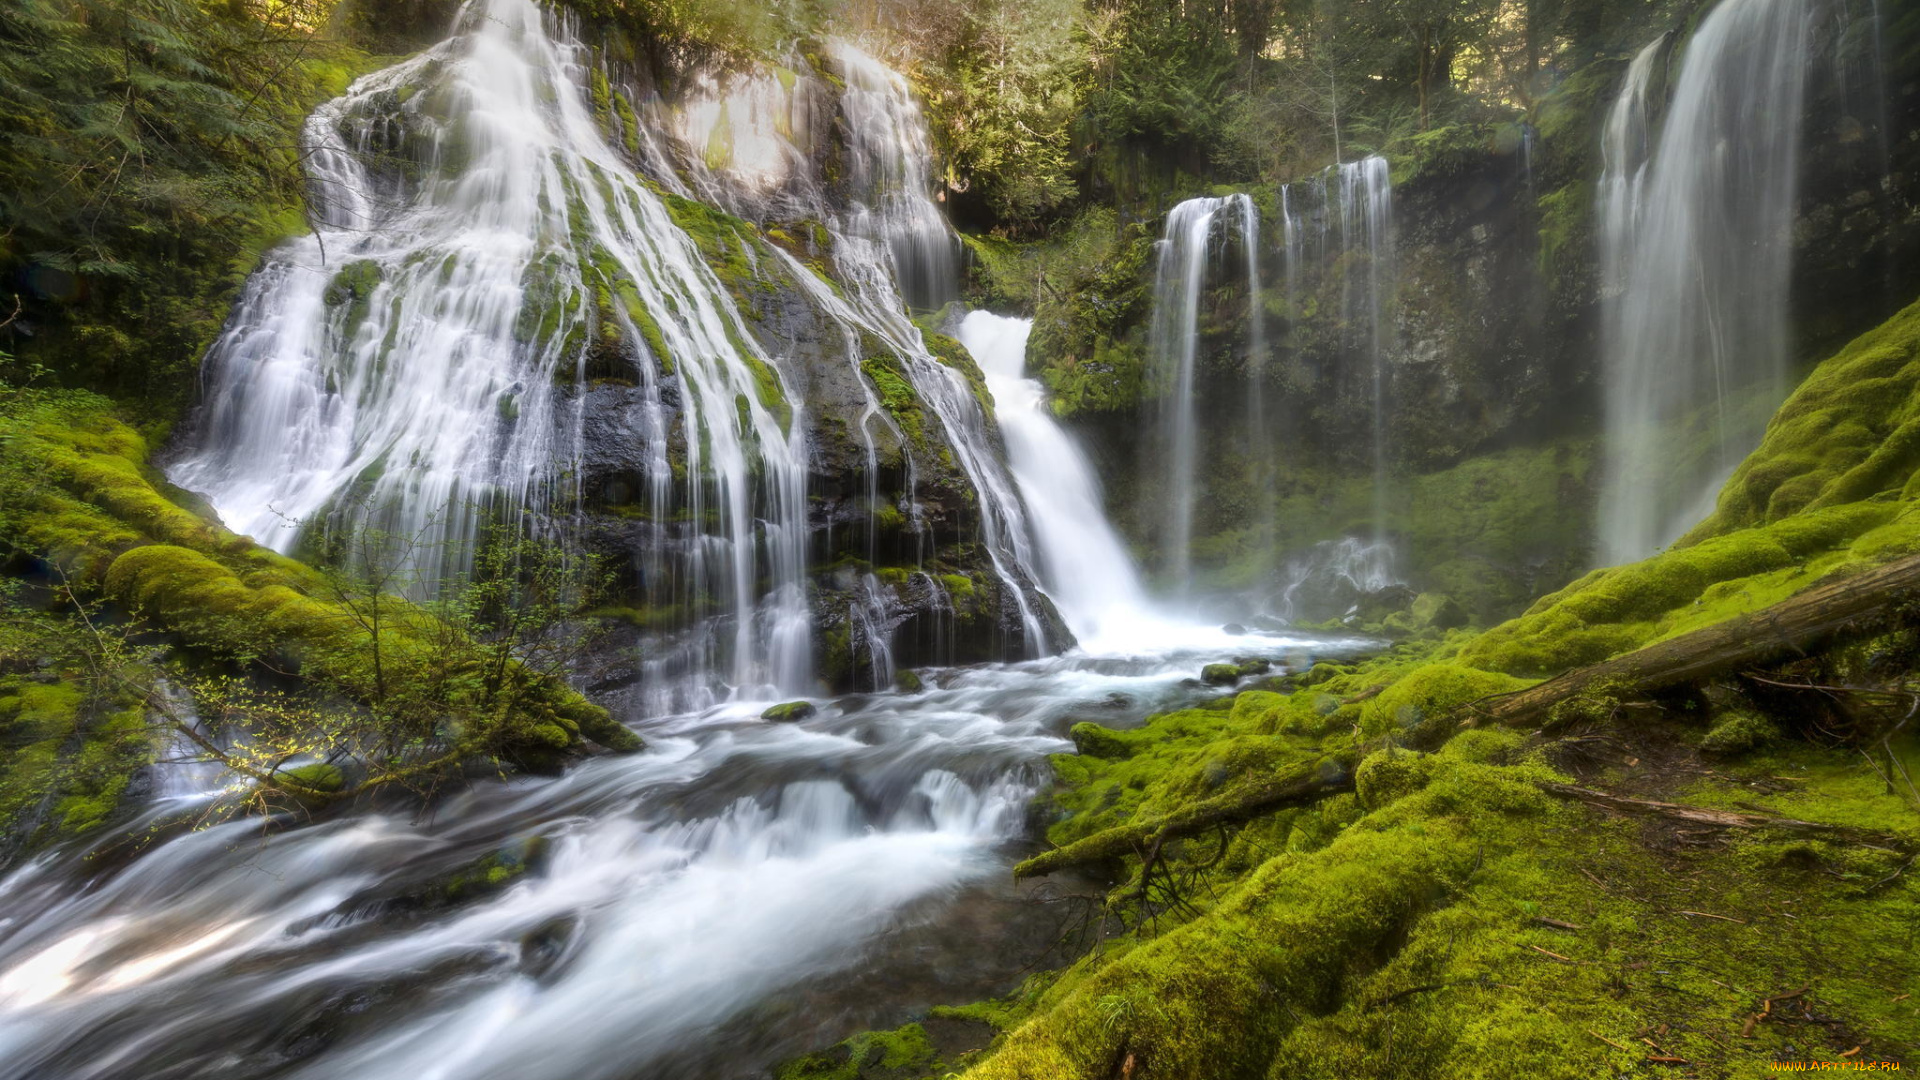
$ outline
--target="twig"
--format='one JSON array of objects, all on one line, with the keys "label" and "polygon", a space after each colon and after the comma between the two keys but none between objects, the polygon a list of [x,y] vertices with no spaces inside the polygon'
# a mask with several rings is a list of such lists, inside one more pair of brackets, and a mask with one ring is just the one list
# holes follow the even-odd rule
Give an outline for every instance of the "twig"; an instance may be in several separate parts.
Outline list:
[{"label": "twig", "polygon": [[1588,1028],[1587,1033],[1597,1039],[1623,1051],[1633,1052],[1633,1048],[1627,1046],[1614,1041]]},{"label": "twig", "polygon": [[1687,910],[1682,910],[1675,913],[1682,915],[1696,916],[1725,921],[1742,925],[1747,925],[1747,921],[1735,918],[1703,912]]}]

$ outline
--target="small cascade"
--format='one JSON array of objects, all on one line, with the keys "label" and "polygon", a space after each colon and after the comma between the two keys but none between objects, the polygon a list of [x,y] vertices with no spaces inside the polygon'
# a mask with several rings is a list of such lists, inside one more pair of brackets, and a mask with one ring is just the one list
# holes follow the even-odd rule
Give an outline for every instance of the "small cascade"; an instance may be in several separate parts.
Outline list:
[{"label": "small cascade", "polygon": [[893,681],[895,666],[892,645],[894,603],[892,590],[884,587],[874,574],[863,574],[848,613],[850,632],[850,647],[855,654],[862,657],[871,680],[870,690],[879,691],[889,688]]},{"label": "small cascade", "polygon": [[1704,516],[1725,476],[1755,444],[1784,392],[1788,361],[1791,239],[1813,15],[1806,0],[1724,0],[1703,19],[1686,44],[1657,141],[1652,138],[1650,88],[1663,67],[1664,41],[1657,41],[1636,57],[1608,118],[1602,146],[1606,162],[1599,207],[1606,303],[1603,342],[1606,429],[1599,531],[1601,562],[1618,563],[1648,556]]},{"label": "small cascade", "polygon": [[1300,311],[1304,275],[1311,269],[1337,275],[1343,355],[1352,359],[1348,377],[1358,382],[1357,395],[1371,402],[1373,485],[1373,545],[1385,544],[1390,520],[1388,494],[1389,448],[1387,434],[1388,352],[1392,344],[1392,308],[1395,289],[1392,190],[1389,163],[1376,154],[1358,161],[1333,165],[1309,180],[1282,185],[1280,197],[1284,220],[1285,279],[1290,312]]},{"label": "small cascade", "polygon": [[1198,406],[1196,390],[1196,365],[1200,332],[1200,299],[1222,230],[1236,227],[1245,250],[1249,280],[1249,326],[1254,348],[1249,365],[1264,364],[1258,285],[1258,213],[1249,195],[1190,199],[1172,208],[1158,247],[1150,335],[1152,362],[1162,395],[1162,426],[1166,439],[1165,459],[1166,509],[1162,540],[1164,573],[1182,594],[1191,586],[1193,520],[1199,485]]},{"label": "small cascade", "polygon": [[1277,598],[1272,615],[1286,622],[1319,622],[1352,614],[1362,599],[1402,583],[1396,572],[1394,551],[1391,545],[1351,537],[1320,543],[1307,552],[1290,560],[1284,570],[1284,585]]},{"label": "small cascade", "polygon": [[958,337],[981,366],[994,402],[1010,465],[1029,512],[1045,590],[1083,647],[1094,649],[1140,619],[1150,606],[1136,567],[1107,519],[1096,475],[1089,462],[1047,409],[1043,387],[1025,375],[1027,342],[1033,322],[975,310],[962,319]]},{"label": "small cascade", "polygon": [[271,255],[208,357],[209,407],[197,448],[170,471],[175,483],[205,493],[229,525],[285,552],[322,523],[330,530],[375,527],[405,538],[423,581],[460,569],[486,524],[523,508],[564,518],[578,498],[566,485],[581,454],[580,417],[590,377],[610,376],[633,385],[625,412],[648,470],[642,507],[654,526],[647,602],[687,616],[675,655],[650,660],[663,681],[659,709],[701,705],[716,683],[791,693],[809,685],[804,431],[782,375],[755,347],[731,299],[664,205],[601,136],[581,86],[584,50],[530,0],[486,0],[467,7],[451,41],[365,79],[315,113],[305,132],[320,227]]},{"label": "small cascade", "polygon": [[874,58],[843,41],[832,49],[832,58],[847,83],[840,107],[848,126],[846,186],[854,201],[839,224],[842,232],[882,239],[887,246],[899,296],[914,309],[932,311],[958,297],[958,241],[929,195],[934,188],[928,169],[933,156],[925,123],[904,79]]}]

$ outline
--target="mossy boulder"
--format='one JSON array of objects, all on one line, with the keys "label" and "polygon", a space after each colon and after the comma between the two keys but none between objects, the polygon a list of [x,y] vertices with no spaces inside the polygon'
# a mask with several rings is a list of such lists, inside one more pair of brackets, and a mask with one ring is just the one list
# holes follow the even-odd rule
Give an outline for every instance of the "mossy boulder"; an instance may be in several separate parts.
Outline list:
[{"label": "mossy boulder", "polygon": [[1470,621],[1470,617],[1465,609],[1451,597],[1437,593],[1422,593],[1414,599],[1409,612],[1417,627],[1424,629],[1448,630],[1466,626]]},{"label": "mossy boulder", "polygon": [[1201,680],[1212,685],[1230,685],[1238,681],[1242,673],[1239,664],[1224,662],[1206,664],[1201,671]]},{"label": "mossy boulder", "polygon": [[1701,753],[1713,756],[1728,757],[1740,755],[1777,741],[1783,733],[1774,721],[1764,716],[1744,710],[1731,710],[1721,713],[1700,744]]},{"label": "mossy boulder", "polygon": [[769,707],[760,714],[762,719],[774,722],[798,722],[809,718],[817,714],[817,707],[811,702],[799,700],[779,704]]},{"label": "mossy boulder", "polygon": [[1355,771],[1356,794],[1361,805],[1370,810],[1378,809],[1399,798],[1425,787],[1432,777],[1435,763],[1426,755],[1413,751],[1389,748],[1371,754],[1362,761]]},{"label": "mossy boulder", "polygon": [[1124,758],[1132,753],[1133,749],[1129,742],[1113,730],[1092,722],[1083,722],[1075,724],[1068,732],[1078,753],[1085,756],[1113,760]]}]

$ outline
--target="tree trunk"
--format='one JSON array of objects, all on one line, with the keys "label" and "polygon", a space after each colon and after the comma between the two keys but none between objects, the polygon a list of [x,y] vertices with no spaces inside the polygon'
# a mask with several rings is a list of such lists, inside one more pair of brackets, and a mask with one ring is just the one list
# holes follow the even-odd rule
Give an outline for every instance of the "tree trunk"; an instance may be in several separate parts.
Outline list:
[{"label": "tree trunk", "polygon": [[1920,556],[1915,554],[1863,573],[1827,579],[1777,604],[1579,669],[1569,671],[1530,688],[1474,703],[1468,707],[1485,719],[1516,726],[1540,723],[1552,707],[1581,694],[1599,682],[1623,682],[1645,692],[1700,682],[1734,671],[1803,655],[1839,637],[1863,633],[1885,624],[1920,585]]},{"label": "tree trunk", "polygon": [[1015,878],[1042,876],[1067,866],[1090,864],[1140,854],[1167,841],[1204,834],[1218,826],[1243,823],[1287,807],[1305,805],[1330,795],[1354,790],[1353,759],[1349,756],[1323,759],[1287,773],[1247,782],[1217,796],[1185,806],[1160,820],[1116,826],[1026,860],[1015,867]]}]

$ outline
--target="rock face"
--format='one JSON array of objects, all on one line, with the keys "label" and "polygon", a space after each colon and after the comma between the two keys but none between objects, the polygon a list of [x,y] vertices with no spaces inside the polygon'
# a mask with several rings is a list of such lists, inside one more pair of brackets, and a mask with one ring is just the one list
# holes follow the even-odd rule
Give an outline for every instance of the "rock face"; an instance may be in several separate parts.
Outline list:
[{"label": "rock face", "polygon": [[[1003,452],[978,368],[957,342],[911,324],[890,285],[875,285],[866,274],[890,275],[895,264],[865,236],[849,236],[829,226],[855,198],[876,199],[835,177],[861,148],[838,101],[845,87],[807,71],[775,74],[681,71],[669,80],[606,32],[594,92],[611,140],[662,190],[695,196],[666,198],[743,314],[745,330],[774,369],[804,450],[811,668],[833,690],[881,689],[893,684],[896,667],[1014,659],[1071,644],[1071,635],[1027,571],[996,549],[995,515],[974,478],[980,468],[997,469]],[[686,556],[712,538],[682,512],[661,521],[654,505],[691,506],[679,385],[670,371],[658,380],[658,418],[637,377],[614,364],[569,392],[556,408],[578,416],[583,533],[628,587],[627,612],[642,634],[641,651],[699,652],[731,634],[725,625],[686,616],[699,598],[665,596],[658,581],[663,551]],[[689,103],[740,86],[778,98],[782,120],[766,133],[720,129],[699,137],[684,126]],[[741,176],[718,147],[749,136],[776,139],[783,153],[779,183]],[[666,460],[650,450],[649,425],[671,431]],[[929,400],[928,380],[962,389],[957,402]],[[961,431],[948,422],[956,409],[977,410]],[[669,84],[694,98],[660,97],[656,88]],[[641,347],[623,340],[615,348],[635,356]]]}]

